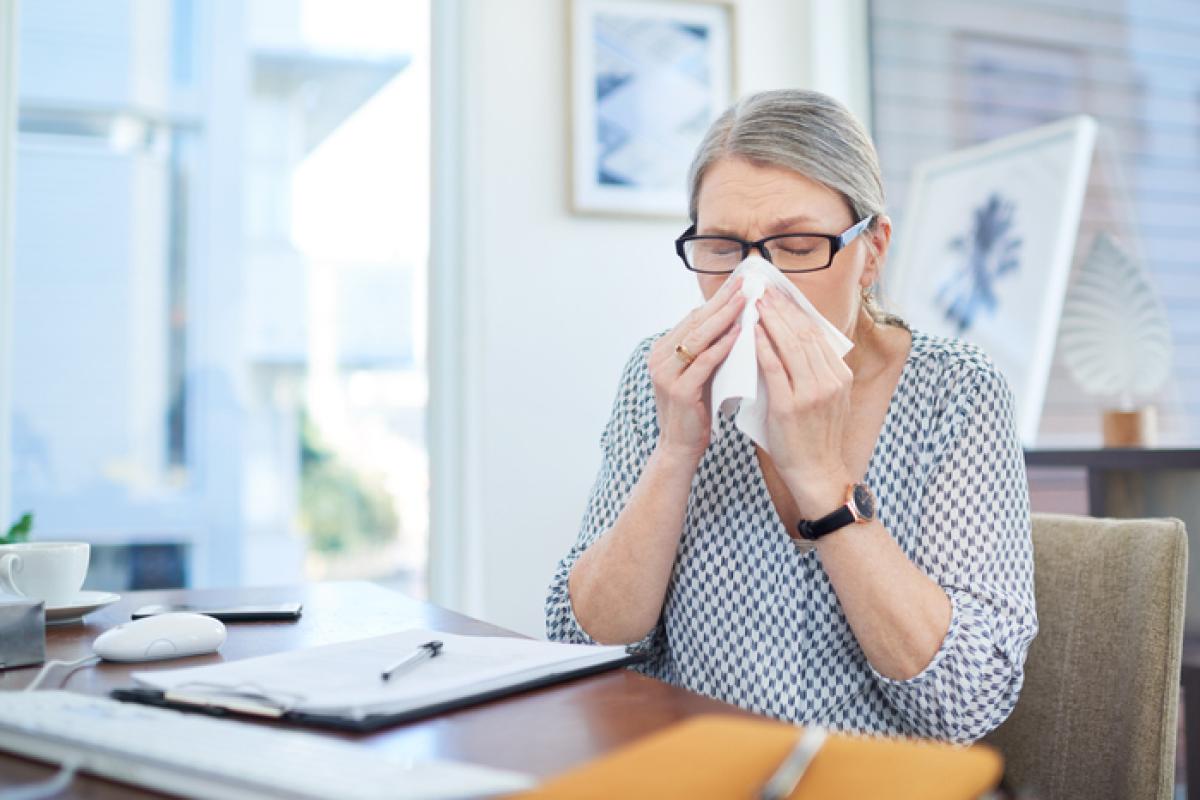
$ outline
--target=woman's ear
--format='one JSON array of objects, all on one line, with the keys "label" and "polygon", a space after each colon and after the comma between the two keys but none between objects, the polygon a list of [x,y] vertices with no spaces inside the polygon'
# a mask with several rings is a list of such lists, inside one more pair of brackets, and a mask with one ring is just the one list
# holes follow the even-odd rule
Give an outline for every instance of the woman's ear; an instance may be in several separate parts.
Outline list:
[{"label": "woman's ear", "polygon": [[892,223],[887,215],[879,214],[866,233],[871,243],[870,254],[860,282],[863,287],[875,285],[880,281],[892,234]]}]

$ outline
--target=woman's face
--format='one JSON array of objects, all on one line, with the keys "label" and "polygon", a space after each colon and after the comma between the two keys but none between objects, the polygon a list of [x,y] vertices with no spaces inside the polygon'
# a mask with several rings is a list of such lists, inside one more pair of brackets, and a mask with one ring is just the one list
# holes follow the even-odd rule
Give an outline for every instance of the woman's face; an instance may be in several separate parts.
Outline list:
[{"label": "woman's face", "polygon": [[[843,198],[832,189],[785,168],[756,165],[739,158],[725,158],[714,163],[707,171],[699,189],[696,228],[698,234],[727,235],[751,241],[782,233],[816,233],[837,235],[857,223]],[[836,254],[829,269],[808,273],[785,273],[827,319],[848,335],[852,334],[861,304],[861,289],[876,282],[890,236],[890,222],[882,216],[873,227]],[[729,276],[697,274],[701,290],[706,299],[711,298]],[[866,241],[869,236],[874,242],[879,255],[872,254]]]}]

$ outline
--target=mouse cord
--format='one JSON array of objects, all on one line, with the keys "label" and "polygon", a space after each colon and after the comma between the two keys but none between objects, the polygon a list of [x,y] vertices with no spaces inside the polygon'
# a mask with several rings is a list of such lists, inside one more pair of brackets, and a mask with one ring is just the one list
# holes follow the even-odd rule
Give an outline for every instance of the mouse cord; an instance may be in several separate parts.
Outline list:
[{"label": "mouse cord", "polygon": [[[33,691],[37,690],[48,675],[54,668],[62,666],[76,668],[87,664],[94,661],[100,661],[99,656],[94,655],[90,655],[74,660],[67,661],[63,660],[54,660],[46,662],[30,684],[25,687],[23,691]],[[0,794],[0,800],[4,800],[4,796]]]},{"label": "mouse cord", "polygon": [[48,779],[4,789],[0,789],[0,800],[41,800],[55,796],[67,788],[73,780],[79,768],[79,764],[71,761],[61,763],[59,771]]},{"label": "mouse cord", "polygon": [[[69,760],[60,764],[59,771],[48,779],[10,788],[0,789],[0,800],[40,800],[53,797],[69,787],[79,769],[80,764]],[[31,683],[26,686],[23,691],[36,691],[50,672],[58,666],[76,668],[94,661],[100,661],[99,656],[91,655],[73,660],[52,660],[45,663]]]}]

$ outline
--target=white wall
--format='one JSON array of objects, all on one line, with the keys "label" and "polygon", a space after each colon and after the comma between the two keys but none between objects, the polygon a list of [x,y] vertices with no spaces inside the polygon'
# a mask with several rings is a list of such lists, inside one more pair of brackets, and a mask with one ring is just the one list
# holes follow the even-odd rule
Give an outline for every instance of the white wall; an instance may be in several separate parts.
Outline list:
[{"label": "white wall", "polygon": [[[687,224],[682,212],[678,220],[585,217],[568,212],[567,3],[559,0],[466,1],[436,4],[435,37],[435,92],[454,88],[458,94],[435,112],[435,224],[432,301],[441,320],[433,330],[433,407],[434,492],[433,591],[436,600],[496,623],[539,636],[543,632],[542,605],[552,569],[574,539],[599,460],[598,440],[613,398],[622,365],[640,338],[673,325],[699,298],[698,288],[674,256],[672,241]],[[812,19],[825,1],[746,0],[735,3],[738,93],[774,88],[812,86],[814,50],[804,44],[831,24],[828,18]],[[824,63],[821,69],[848,102],[862,108],[868,95],[850,77]],[[851,30],[843,20],[833,30]]]}]

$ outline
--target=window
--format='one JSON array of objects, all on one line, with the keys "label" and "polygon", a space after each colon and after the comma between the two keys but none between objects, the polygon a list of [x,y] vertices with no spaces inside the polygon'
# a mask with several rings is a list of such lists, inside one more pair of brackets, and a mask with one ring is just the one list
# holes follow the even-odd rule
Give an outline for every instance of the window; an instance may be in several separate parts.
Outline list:
[{"label": "window", "polygon": [[35,511],[38,537],[84,539],[98,546],[89,585],[262,584],[330,577],[388,578],[422,593],[428,523],[428,472],[425,442],[425,293],[428,244],[429,12],[428,2],[286,0],[210,3],[193,0],[114,0],[85,4],[41,0],[22,4],[20,13],[12,345],[12,509]]},{"label": "window", "polygon": [[[1194,265],[1200,233],[1192,222],[1200,208],[1200,108],[1200,28],[1190,6],[1164,0],[1134,3],[1031,0],[932,0],[915,4],[898,0],[871,0],[873,120],[891,206],[901,223],[909,173],[918,160],[1080,112],[1096,116],[1102,132],[1077,247],[1077,263],[1098,230],[1109,230],[1121,238],[1136,237],[1169,314],[1175,341],[1175,383],[1161,407],[1162,443],[1189,441],[1200,417],[1200,314],[1200,276]],[[1081,394],[1057,360],[1051,374],[1039,443],[1059,445],[1093,445],[1099,435],[1096,404]]]}]

